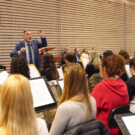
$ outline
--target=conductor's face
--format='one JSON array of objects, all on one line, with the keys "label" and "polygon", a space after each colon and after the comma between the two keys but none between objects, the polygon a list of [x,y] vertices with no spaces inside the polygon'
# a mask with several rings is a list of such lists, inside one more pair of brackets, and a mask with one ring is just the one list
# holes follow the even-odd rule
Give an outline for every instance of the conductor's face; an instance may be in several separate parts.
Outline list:
[{"label": "conductor's face", "polygon": [[31,32],[30,31],[26,31],[23,36],[23,37],[25,41],[25,42],[30,43],[32,38]]}]

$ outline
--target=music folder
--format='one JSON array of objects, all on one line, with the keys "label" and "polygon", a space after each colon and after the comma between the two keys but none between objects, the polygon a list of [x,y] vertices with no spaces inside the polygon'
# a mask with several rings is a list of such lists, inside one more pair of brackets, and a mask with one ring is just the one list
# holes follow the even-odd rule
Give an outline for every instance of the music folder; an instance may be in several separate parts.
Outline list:
[{"label": "music folder", "polygon": [[125,114],[120,114],[114,115],[114,117],[122,133],[122,135],[135,135],[135,114],[133,113],[123,113]]},{"label": "music folder", "polygon": [[58,84],[62,92],[64,88],[64,83],[63,79],[59,79],[58,81],[57,79],[57,84]]},{"label": "music folder", "polygon": [[34,64],[28,64],[29,69],[30,73],[30,78],[35,78],[40,77],[40,74],[38,70]]},{"label": "music folder", "polygon": [[39,112],[51,109],[56,108],[57,104],[57,103],[53,95],[49,85],[47,81],[44,77],[38,77],[40,78],[35,78],[29,79],[30,84],[31,88],[31,90],[33,98],[34,107],[37,113],[38,112]]}]

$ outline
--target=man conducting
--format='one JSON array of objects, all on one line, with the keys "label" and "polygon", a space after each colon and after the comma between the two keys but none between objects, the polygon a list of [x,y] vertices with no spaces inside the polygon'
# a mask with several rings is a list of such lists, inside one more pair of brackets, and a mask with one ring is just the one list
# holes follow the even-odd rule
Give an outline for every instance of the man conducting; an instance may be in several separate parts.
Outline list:
[{"label": "man conducting", "polygon": [[41,69],[42,63],[39,53],[38,49],[42,47],[46,47],[47,46],[47,42],[43,32],[42,30],[39,30],[38,33],[40,37],[42,42],[38,42],[38,40],[33,39],[32,41],[32,35],[30,31],[24,31],[24,35],[23,36],[24,40],[18,43],[17,42],[15,47],[10,54],[11,57],[18,54],[22,54],[26,59],[29,64],[33,64],[39,69]]}]

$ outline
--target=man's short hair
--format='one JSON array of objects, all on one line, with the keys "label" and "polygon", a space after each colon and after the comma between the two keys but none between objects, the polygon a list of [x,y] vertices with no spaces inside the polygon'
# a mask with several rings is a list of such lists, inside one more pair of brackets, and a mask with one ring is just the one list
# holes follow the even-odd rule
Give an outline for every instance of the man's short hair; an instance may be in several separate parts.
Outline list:
[{"label": "man's short hair", "polygon": [[110,50],[108,50],[103,53],[103,57],[105,57],[115,54]]},{"label": "man's short hair", "polygon": [[75,58],[74,60],[74,54],[70,52],[66,53],[64,57],[66,61],[67,60],[70,62],[74,62]]},{"label": "man's short hair", "polygon": [[25,30],[24,29],[23,34],[26,34],[24,33],[30,30]]}]

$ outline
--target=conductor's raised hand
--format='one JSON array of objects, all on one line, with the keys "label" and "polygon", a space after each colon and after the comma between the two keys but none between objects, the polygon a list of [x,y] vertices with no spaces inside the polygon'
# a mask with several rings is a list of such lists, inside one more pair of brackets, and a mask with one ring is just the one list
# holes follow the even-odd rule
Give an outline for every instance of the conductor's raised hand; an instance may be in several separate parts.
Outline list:
[{"label": "conductor's raised hand", "polygon": [[41,30],[38,30],[38,33],[41,38],[44,34],[43,31],[44,30],[39,29]]}]

